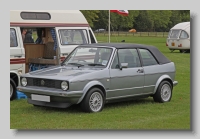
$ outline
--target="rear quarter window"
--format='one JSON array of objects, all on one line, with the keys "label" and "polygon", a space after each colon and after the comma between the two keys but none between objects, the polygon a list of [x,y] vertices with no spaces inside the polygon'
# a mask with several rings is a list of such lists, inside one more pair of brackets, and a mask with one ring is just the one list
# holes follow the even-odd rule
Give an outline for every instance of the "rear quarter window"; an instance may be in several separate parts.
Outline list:
[{"label": "rear quarter window", "polygon": [[149,51],[150,50],[143,49],[139,49],[139,50],[141,57],[143,65],[144,66],[146,66],[157,65],[158,63],[154,57]]}]

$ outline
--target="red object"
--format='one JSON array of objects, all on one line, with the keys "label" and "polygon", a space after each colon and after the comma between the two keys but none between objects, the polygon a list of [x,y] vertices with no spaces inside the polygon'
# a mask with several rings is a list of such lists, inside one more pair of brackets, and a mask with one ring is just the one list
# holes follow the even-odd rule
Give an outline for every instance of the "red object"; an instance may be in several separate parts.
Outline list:
[{"label": "red object", "polygon": [[110,10],[110,12],[116,13],[124,16],[128,16],[129,13],[128,10]]}]

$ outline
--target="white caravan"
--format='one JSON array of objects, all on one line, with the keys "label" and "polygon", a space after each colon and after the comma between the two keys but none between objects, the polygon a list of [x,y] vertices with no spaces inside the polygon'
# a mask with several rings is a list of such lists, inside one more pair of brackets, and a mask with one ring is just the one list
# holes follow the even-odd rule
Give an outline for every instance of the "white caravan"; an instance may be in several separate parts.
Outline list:
[{"label": "white caravan", "polygon": [[182,22],[177,24],[173,27],[170,30],[166,41],[166,45],[169,49],[170,50],[173,52],[174,50],[178,50],[182,53],[183,52],[190,52],[190,22]]},{"label": "white caravan", "polygon": [[[16,99],[16,87],[19,85],[20,81],[19,75],[32,71],[50,66],[56,65],[60,63],[77,45],[84,44],[97,43],[97,41],[93,33],[93,32],[83,14],[78,10],[11,10],[10,13],[10,100]],[[26,37],[23,42],[22,35],[23,30],[29,31],[29,40],[31,35],[32,42],[26,40]]]}]

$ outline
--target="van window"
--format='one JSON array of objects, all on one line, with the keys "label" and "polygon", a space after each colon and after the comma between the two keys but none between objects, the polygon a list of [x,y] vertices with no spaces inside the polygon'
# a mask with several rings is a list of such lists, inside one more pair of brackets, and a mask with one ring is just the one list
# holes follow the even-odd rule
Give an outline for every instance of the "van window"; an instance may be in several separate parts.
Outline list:
[{"label": "van window", "polygon": [[170,33],[170,38],[178,38],[179,36],[180,30],[172,30],[171,35]]},{"label": "van window", "polygon": [[180,36],[181,39],[185,39],[189,37],[189,35],[187,34],[188,33],[182,30]]},{"label": "van window", "polygon": [[61,45],[71,45],[75,44],[75,45],[79,44],[77,45],[82,44],[88,44],[88,38],[87,31],[83,29],[61,29],[60,31],[59,29],[60,41]]},{"label": "van window", "polygon": [[49,13],[39,12],[21,12],[21,14],[20,14],[22,19],[27,20],[50,20],[51,18],[50,14]]},{"label": "van window", "polygon": [[16,33],[15,29],[11,28],[10,29],[10,47],[17,47],[18,45],[17,40]]}]

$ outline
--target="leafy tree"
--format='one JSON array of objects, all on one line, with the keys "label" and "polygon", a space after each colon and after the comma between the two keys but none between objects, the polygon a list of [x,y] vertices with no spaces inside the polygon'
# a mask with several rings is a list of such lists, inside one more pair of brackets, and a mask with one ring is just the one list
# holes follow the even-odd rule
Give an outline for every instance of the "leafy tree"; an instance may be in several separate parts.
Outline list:
[{"label": "leafy tree", "polygon": [[82,12],[90,26],[91,27],[92,27],[95,25],[93,24],[94,22],[95,21],[99,18],[98,17],[99,10],[79,10]]}]

